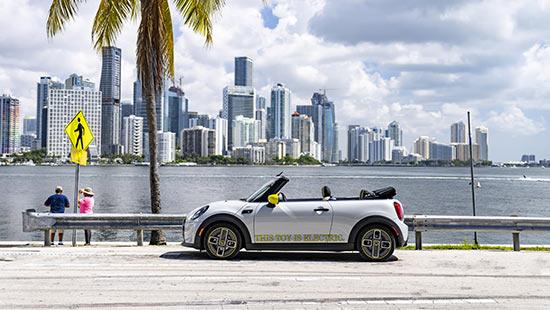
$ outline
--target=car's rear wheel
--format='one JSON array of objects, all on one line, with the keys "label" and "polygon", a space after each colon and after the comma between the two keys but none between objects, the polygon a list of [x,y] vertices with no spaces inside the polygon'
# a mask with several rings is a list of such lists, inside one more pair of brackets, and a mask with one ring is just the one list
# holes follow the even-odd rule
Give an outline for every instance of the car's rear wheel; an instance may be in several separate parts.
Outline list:
[{"label": "car's rear wheel", "polygon": [[207,231],[205,237],[205,250],[210,257],[216,259],[231,259],[236,256],[241,248],[242,243],[240,234],[238,230],[234,225],[227,223],[218,223],[211,226]]},{"label": "car's rear wheel", "polygon": [[362,258],[367,261],[387,261],[393,253],[395,249],[396,241],[395,237],[387,227],[382,225],[369,225],[362,229],[357,238],[357,248]]}]

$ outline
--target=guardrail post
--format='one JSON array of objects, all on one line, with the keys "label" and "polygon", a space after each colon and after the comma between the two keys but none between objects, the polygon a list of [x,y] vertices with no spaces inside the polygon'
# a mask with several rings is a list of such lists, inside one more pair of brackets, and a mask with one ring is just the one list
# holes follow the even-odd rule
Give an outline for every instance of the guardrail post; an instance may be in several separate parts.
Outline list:
[{"label": "guardrail post", "polygon": [[418,250],[422,250],[422,232],[420,231],[415,231],[415,249]]},{"label": "guardrail post", "polygon": [[141,230],[136,230],[137,240],[137,245],[139,246],[143,246],[143,230],[139,229]]},{"label": "guardrail post", "polygon": [[513,247],[514,251],[520,251],[520,233],[518,232],[513,232]]},{"label": "guardrail post", "polygon": [[50,231],[49,229],[45,230],[44,231],[44,246],[51,246]]}]

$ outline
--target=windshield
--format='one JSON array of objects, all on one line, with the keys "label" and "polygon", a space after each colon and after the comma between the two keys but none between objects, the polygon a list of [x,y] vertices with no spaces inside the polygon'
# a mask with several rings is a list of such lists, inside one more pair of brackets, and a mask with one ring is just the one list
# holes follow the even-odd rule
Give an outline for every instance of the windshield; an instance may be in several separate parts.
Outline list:
[{"label": "windshield", "polygon": [[273,185],[276,180],[272,180],[270,181],[269,181],[263,185],[255,192],[246,199],[247,202],[251,202],[254,201],[265,194]]}]

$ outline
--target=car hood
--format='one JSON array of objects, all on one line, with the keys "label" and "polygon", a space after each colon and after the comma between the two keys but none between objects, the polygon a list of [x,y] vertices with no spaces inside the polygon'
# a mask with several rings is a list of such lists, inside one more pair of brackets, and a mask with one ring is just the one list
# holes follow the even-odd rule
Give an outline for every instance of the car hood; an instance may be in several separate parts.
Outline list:
[{"label": "car hood", "polygon": [[209,211],[214,212],[214,211],[219,212],[223,211],[224,212],[235,213],[239,211],[243,206],[247,204],[247,202],[242,200],[226,200],[224,201],[218,201],[210,203],[209,206],[210,206]]}]

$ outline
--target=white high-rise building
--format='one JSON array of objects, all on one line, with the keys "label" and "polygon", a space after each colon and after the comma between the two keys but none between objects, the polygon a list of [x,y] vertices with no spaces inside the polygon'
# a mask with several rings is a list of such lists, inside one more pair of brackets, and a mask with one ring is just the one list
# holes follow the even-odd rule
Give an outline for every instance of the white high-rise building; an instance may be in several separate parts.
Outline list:
[{"label": "white high-rise building", "polygon": [[125,153],[137,156],[143,156],[143,118],[133,115],[131,115],[123,118],[123,122],[122,141]]},{"label": "white high-rise building", "polygon": [[300,141],[301,154],[313,156],[314,152],[313,148],[314,138],[314,125],[311,118],[307,115],[302,115],[297,112],[292,114],[292,132],[291,137]]},{"label": "white high-rise building", "polygon": [[158,163],[167,163],[174,162],[176,158],[175,159],[176,151],[176,137],[175,133],[158,131],[157,133],[158,155]]},{"label": "white high-rise building", "polygon": [[261,128],[260,122],[253,118],[248,118],[240,115],[235,117],[232,128],[233,132],[233,147],[244,147],[249,144],[258,143],[259,139],[258,135]]},{"label": "white high-rise building", "polygon": [[451,126],[451,137],[450,142],[453,143],[466,143],[466,135],[465,124],[461,121],[454,123]]},{"label": "white high-rise building", "polygon": [[248,145],[245,147],[235,147],[233,151],[233,157],[236,159],[242,158],[251,163],[257,164],[261,164],[265,163],[265,147],[261,146],[254,146]]},{"label": "white high-rise building", "polygon": [[386,162],[392,160],[392,148],[394,144],[393,140],[387,137],[383,137],[373,141],[369,143],[369,163]]},{"label": "white high-rise building", "polygon": [[271,90],[271,104],[270,111],[271,113],[269,122],[271,127],[270,129],[271,133],[268,137],[273,138],[291,138],[291,91],[281,83],[277,83]]},{"label": "white high-rise building", "polygon": [[231,150],[234,144],[233,139],[233,122],[237,116],[242,115],[243,117],[255,119],[256,117],[256,92],[254,88],[249,86],[226,86],[223,90],[223,104],[222,117],[228,120],[228,146]]},{"label": "white high-rise building", "polygon": [[195,126],[197,127],[183,129],[181,135],[181,150],[183,156],[192,156],[207,157],[211,155],[215,155],[216,141],[216,130],[203,127],[204,126]]},{"label": "white high-rise building", "polygon": [[415,140],[413,148],[413,153],[419,154],[424,160],[428,160],[430,157],[430,138],[426,136],[422,136]]},{"label": "white high-rise building", "polygon": [[302,153],[301,151],[300,142],[298,139],[288,138],[286,139],[282,139],[286,145],[285,150],[285,156],[288,156],[292,158],[299,158]]},{"label": "white high-rise building", "polygon": [[90,143],[90,152],[92,156],[101,154],[101,119],[102,97],[101,92],[89,89],[63,89],[50,88],[48,94],[47,127],[47,139],[46,148],[48,156],[59,156],[62,158],[69,158],[71,149],[71,144],[64,130],[66,126],[79,111],[82,111],[94,136],[94,140]]},{"label": "white high-rise building", "polygon": [[480,126],[475,129],[476,144],[478,144],[479,150],[479,159],[482,160],[487,161],[489,157],[488,156],[488,130],[485,126]]},{"label": "white high-rise building", "polygon": [[215,130],[215,142],[216,140],[214,155],[223,155],[227,154],[228,146],[228,124],[227,119],[222,118],[218,116],[217,117],[209,119],[209,128]]},{"label": "white high-rise building", "polygon": [[267,161],[271,161],[277,159],[281,159],[285,157],[287,153],[286,148],[286,142],[280,139],[271,139],[266,143],[265,150],[266,159]]},{"label": "white high-rise building", "polygon": [[394,140],[394,146],[398,147],[403,145],[402,140],[403,132],[398,121],[392,121],[388,126],[387,132],[386,133],[386,137],[388,137],[393,140]]}]

